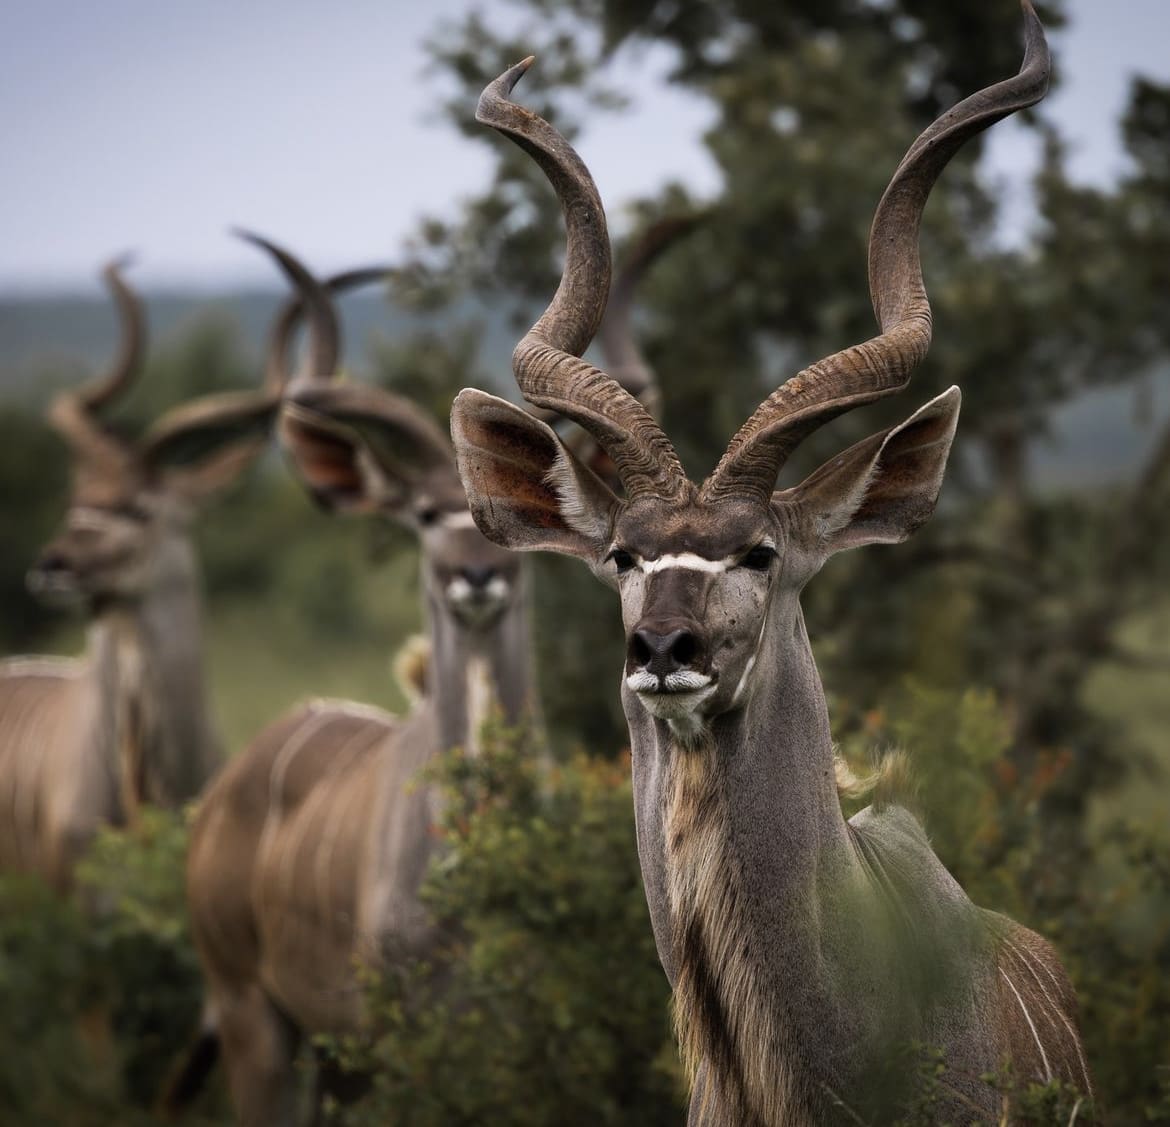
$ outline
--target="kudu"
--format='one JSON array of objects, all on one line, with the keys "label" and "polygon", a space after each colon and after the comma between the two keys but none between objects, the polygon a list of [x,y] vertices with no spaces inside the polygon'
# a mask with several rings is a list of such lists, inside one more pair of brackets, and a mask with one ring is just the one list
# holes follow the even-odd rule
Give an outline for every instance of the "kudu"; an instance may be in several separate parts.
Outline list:
[{"label": "kudu", "polygon": [[638,850],[658,952],[674,991],[677,1031],[693,1085],[690,1123],[751,1125],[887,1122],[912,1085],[912,1067],[896,1055],[914,1043],[943,1051],[947,1067],[937,1108],[938,1121],[997,1120],[999,1095],[979,1078],[1008,1062],[1020,1081],[1060,1079],[1090,1093],[1072,989],[1053,949],[1036,933],[972,904],[932,851],[919,821],[893,800],[844,819],[836,789],[828,714],[799,604],[800,590],[832,552],[867,543],[901,541],[930,516],[959,414],[959,391],[953,387],[896,426],[851,447],[794,487],[776,491],[778,469],[800,440],[832,417],[902,390],[928,347],[932,323],[917,248],[921,214],[933,182],[965,140],[1045,93],[1050,63],[1042,28],[1025,0],[1026,49],[1019,75],[974,94],[938,119],[911,146],[878,205],[869,243],[870,289],[881,335],[815,363],[773,392],[734,436],[717,467],[700,487],[690,483],[665,433],[609,376],[580,359],[602,311],[610,267],[604,213],[589,171],[559,132],[508,97],[532,60],[522,62],[485,88],[476,117],[522,146],[539,164],[560,196],[568,237],[563,276],[551,304],[514,350],[514,374],[527,401],[578,421],[614,459],[625,491],[619,499],[538,419],[500,399],[465,389],[453,405],[452,428],[460,470],[476,522],[489,538],[512,549],[548,549],[578,557],[619,593],[628,647],[621,692],[631,738]]},{"label": "kudu", "polygon": [[142,802],[174,807],[197,794],[219,763],[220,751],[204,682],[198,568],[189,530],[194,505],[236,477],[263,446],[280,400],[272,390],[215,394],[177,407],[158,420],[138,441],[120,436],[103,421],[102,412],[129,387],[141,365],[145,342],[144,312],[114,262],[103,273],[122,314],[122,351],[108,373],[54,399],[48,417],[72,450],[74,480],[63,527],[28,575],[35,593],[83,601],[89,616],[87,654],[76,660],[41,657],[12,658],[0,665],[0,868],[38,873],[62,890],[69,887],[75,863],[100,825],[128,821]]},{"label": "kudu", "polygon": [[[194,826],[188,865],[188,897],[196,942],[209,987],[201,1046],[172,1090],[171,1105],[186,1102],[221,1046],[235,1110],[244,1124],[286,1124],[295,1120],[294,1059],[303,1034],[355,1030],[361,1023],[363,1001],[355,967],[426,949],[434,930],[417,893],[434,849],[439,797],[433,788],[410,784],[439,751],[458,745],[475,752],[481,723],[493,704],[514,725],[535,707],[529,653],[527,580],[520,558],[485,539],[472,522],[448,437],[412,403],[379,388],[333,381],[337,331],[330,303],[310,274],[292,257],[265,243],[303,296],[315,353],[310,373],[288,384],[279,427],[281,440],[298,476],[320,504],[337,511],[389,516],[417,533],[421,550],[422,590],[430,647],[425,693],[406,717],[344,701],[316,700],[296,708],[263,731],[209,789]],[[626,308],[635,279],[673,234],[655,229],[649,246],[632,258],[627,284],[615,300],[609,356],[626,358],[638,391],[653,392],[653,380],[630,339]],[[334,1079],[326,1070],[319,1079],[318,1098]]]}]

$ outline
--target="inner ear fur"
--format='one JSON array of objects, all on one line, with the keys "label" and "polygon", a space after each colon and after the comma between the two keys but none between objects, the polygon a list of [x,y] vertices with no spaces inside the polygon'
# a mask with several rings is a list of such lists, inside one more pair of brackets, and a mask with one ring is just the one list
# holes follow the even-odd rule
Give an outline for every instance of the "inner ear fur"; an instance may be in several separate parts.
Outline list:
[{"label": "inner ear fur", "polygon": [[349,512],[387,511],[405,520],[411,495],[424,483],[449,478],[453,488],[456,474],[452,447],[441,429],[411,403],[382,389],[359,384],[302,381],[289,388],[281,414],[280,439],[299,477],[318,501],[329,508]]},{"label": "inner ear fur", "polygon": [[194,499],[213,493],[229,484],[265,449],[279,403],[275,395],[251,392],[229,392],[211,396],[174,409],[161,418],[145,435],[139,449],[140,458],[149,475],[167,487]]},{"label": "inner ear fur", "polygon": [[621,502],[601,480],[568,449],[551,427],[503,399],[467,388],[455,400],[450,421],[458,466],[473,517],[481,531],[492,541],[513,550],[551,550],[578,557],[597,565],[607,550]]},{"label": "inner ear fur", "polygon": [[903,541],[930,517],[935,507],[957,423],[961,397],[958,387],[953,387],[925,405],[900,425],[863,440],[823,465],[795,488],[774,493],[774,504],[797,516],[797,526],[805,533],[807,547],[829,553],[870,543],[895,543]]},{"label": "inner ear fur", "polygon": [[360,458],[360,441],[355,433],[332,423],[325,417],[303,409],[286,405],[281,412],[278,427],[279,442],[294,472],[316,502],[324,508],[341,512],[372,512],[377,508],[382,490]]}]

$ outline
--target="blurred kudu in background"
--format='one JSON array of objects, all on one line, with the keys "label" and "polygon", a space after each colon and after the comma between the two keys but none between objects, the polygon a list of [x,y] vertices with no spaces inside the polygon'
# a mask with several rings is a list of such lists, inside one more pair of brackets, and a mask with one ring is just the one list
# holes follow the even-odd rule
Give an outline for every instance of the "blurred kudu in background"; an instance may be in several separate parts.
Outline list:
[{"label": "blurred kudu in background", "polygon": [[81,658],[20,657],[0,666],[0,869],[38,873],[60,889],[68,889],[76,861],[100,825],[127,823],[144,802],[173,808],[196,795],[219,764],[221,754],[205,686],[198,566],[189,528],[197,506],[236,478],[263,448],[279,402],[278,388],[215,394],[174,408],[136,440],[117,434],[102,413],[128,389],[140,369],[145,345],[144,312],[113,262],[104,272],[121,312],[123,345],[109,373],[55,397],[48,419],[66,441],[72,460],[73,482],[63,526],[29,573],[29,584],[38,594],[82,603],[89,619],[87,650]]},{"label": "blurred kudu in background", "polygon": [[[417,784],[418,773],[443,750],[458,746],[475,755],[481,726],[493,709],[510,725],[536,721],[537,702],[530,661],[528,580],[520,557],[489,542],[471,519],[449,436],[415,405],[380,388],[336,380],[339,329],[327,294],[305,268],[280,248],[255,240],[271,252],[300,293],[309,324],[309,369],[288,383],[279,423],[280,441],[299,479],[322,505],[336,512],[389,516],[418,536],[428,641],[426,654],[415,651],[409,673],[417,699],[406,717],[347,701],[317,700],[301,705],[269,726],[223,773],[208,792],[193,830],[188,869],[188,896],[196,942],[209,987],[204,1030],[169,1099],[174,1106],[191,1098],[221,1046],[235,1108],[244,1124],[287,1124],[296,1120],[294,1059],[303,1034],[356,1030],[364,1008],[356,964],[373,964],[427,948],[435,929],[418,894],[436,843],[440,796],[433,787]],[[654,382],[629,333],[629,300],[646,266],[674,237],[689,228],[690,220],[652,226],[616,291],[606,355],[623,362],[636,391],[653,396]],[[321,1066],[316,1099],[354,1087],[327,1066]],[[584,457],[607,458],[585,435]]]}]

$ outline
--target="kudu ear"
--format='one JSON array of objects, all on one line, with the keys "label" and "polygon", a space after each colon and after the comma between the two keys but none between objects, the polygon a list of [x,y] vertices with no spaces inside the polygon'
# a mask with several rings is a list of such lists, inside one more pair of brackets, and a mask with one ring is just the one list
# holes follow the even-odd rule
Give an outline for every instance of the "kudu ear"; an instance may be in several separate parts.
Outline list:
[{"label": "kudu ear", "polygon": [[931,516],[934,510],[957,423],[961,397],[958,387],[951,387],[898,426],[865,439],[822,466],[796,487],[773,494],[773,503],[796,516],[796,526],[805,533],[805,547],[826,557],[834,552],[871,543],[896,543],[904,540]]},{"label": "kudu ear", "polygon": [[199,500],[228,485],[265,449],[280,400],[273,394],[250,392],[228,392],[207,397],[174,409],[157,421],[145,435],[140,446],[140,457],[150,477],[191,500]]},{"label": "kudu ear", "polygon": [[549,550],[575,556],[597,567],[607,553],[621,502],[598,477],[570,451],[551,428],[522,409],[502,399],[467,388],[460,393],[452,407],[451,424],[459,470],[475,522],[488,539],[511,550]]},{"label": "kudu ear", "polygon": [[366,385],[305,379],[294,382],[286,391],[279,426],[280,443],[290,457],[295,471],[312,495],[326,508],[348,513],[385,512],[410,523],[413,515],[411,504],[420,491],[437,486],[457,490],[452,446],[440,427],[408,401],[379,388]]}]

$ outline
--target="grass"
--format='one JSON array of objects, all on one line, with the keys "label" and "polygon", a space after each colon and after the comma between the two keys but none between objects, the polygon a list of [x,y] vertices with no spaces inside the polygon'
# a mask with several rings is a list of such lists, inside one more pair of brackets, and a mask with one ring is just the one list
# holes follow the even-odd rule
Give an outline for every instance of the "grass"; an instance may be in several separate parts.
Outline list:
[{"label": "grass", "polygon": [[207,655],[214,709],[229,755],[238,752],[261,728],[297,702],[311,696],[342,697],[398,711],[405,703],[391,673],[392,658],[399,645],[418,627],[418,614],[403,606],[402,625],[381,638],[362,635],[352,640],[321,635],[301,620],[274,618],[266,609],[240,601],[217,608],[208,630]]}]

